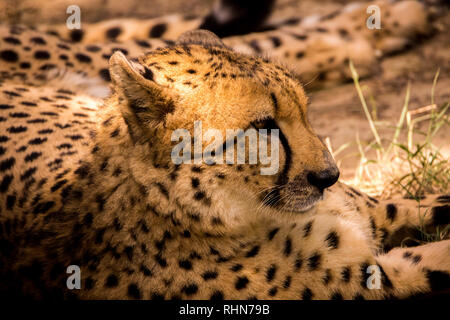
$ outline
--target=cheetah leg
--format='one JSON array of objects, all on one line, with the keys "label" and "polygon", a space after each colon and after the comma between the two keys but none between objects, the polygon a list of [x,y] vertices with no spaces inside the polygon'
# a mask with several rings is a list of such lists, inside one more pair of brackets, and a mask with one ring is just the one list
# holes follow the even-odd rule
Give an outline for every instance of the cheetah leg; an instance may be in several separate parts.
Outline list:
[{"label": "cheetah leg", "polygon": [[[435,242],[413,248],[396,248],[386,253],[377,253],[372,246],[371,241],[367,241],[365,231],[357,228],[344,217],[336,215],[329,213],[315,215],[311,220],[307,219],[288,231],[287,237],[292,240],[292,252],[296,251],[298,244],[300,249],[296,256],[296,263],[304,261],[300,268],[300,272],[293,275],[293,283],[297,281],[307,288],[314,288],[314,299],[375,299],[398,298],[402,299],[424,294],[430,294],[439,293],[450,288],[450,240]],[[309,298],[310,294],[304,294],[302,298]],[[302,288],[294,288],[298,292],[302,292]],[[310,289],[305,292],[310,293]],[[280,248],[276,251],[281,252]]]},{"label": "cheetah leg", "polygon": [[412,248],[395,248],[386,254],[383,254],[376,257],[377,262],[382,268],[383,272],[381,281],[383,286],[387,287],[387,291],[392,293],[394,297],[402,298],[411,297],[411,292],[409,288],[415,288],[415,294],[430,293],[436,294],[448,292],[450,289],[450,240],[445,240],[424,245]]},{"label": "cheetah leg", "polygon": [[[414,200],[399,199],[380,201],[373,209],[369,210],[370,222],[376,235],[380,245],[386,250],[403,245],[417,245],[417,241],[426,240],[430,236],[438,235],[444,239],[445,233],[438,234],[450,224],[450,196],[438,196],[432,195],[418,202]],[[438,240],[443,240],[439,237]]]},{"label": "cheetah leg", "polygon": [[426,240],[426,234],[430,235],[435,234],[439,230],[444,230],[450,223],[450,195],[431,195],[423,199],[419,202],[411,199],[396,199],[379,201],[341,183],[339,192],[341,196],[345,197],[346,201],[364,216],[369,221],[377,247],[382,248],[386,251],[394,247],[404,245],[413,244],[417,245],[417,241]]}]

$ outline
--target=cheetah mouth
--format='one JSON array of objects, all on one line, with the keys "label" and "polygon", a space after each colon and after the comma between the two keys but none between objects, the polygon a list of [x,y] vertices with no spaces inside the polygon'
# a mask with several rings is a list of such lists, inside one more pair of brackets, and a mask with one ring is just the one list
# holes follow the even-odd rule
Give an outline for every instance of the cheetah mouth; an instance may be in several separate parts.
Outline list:
[{"label": "cheetah mouth", "polygon": [[266,195],[262,200],[265,205],[281,210],[279,211],[287,212],[304,213],[314,208],[317,203],[323,199],[323,192],[313,192],[307,195],[297,194],[293,194],[289,196],[283,195],[282,197],[279,192],[274,191]]},{"label": "cheetah mouth", "polygon": [[323,199],[323,194],[314,194],[316,195],[312,195],[307,199],[297,199],[299,200],[294,199],[290,201],[283,205],[282,206],[282,211],[285,211],[299,213],[305,213],[309,211],[315,207],[317,203]]}]

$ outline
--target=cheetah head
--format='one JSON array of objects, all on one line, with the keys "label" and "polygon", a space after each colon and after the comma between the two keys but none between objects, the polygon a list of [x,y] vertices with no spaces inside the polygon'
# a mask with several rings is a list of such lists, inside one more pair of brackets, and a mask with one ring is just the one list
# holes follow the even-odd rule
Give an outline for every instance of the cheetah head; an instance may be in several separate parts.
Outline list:
[{"label": "cheetah head", "polygon": [[[119,106],[134,144],[141,147],[140,167],[159,170],[171,186],[165,186],[171,201],[198,211],[219,202],[223,208],[230,208],[230,198],[236,203],[240,201],[283,211],[298,213],[307,211],[320,200],[325,189],[337,181],[339,172],[327,148],[314,132],[307,119],[307,98],[301,84],[286,68],[263,59],[239,54],[225,47],[217,37],[207,31],[194,31],[182,36],[176,45],[147,53],[136,62],[128,61],[122,53],[116,52],[110,60],[110,71],[115,90],[119,95]],[[263,168],[269,166],[258,159],[256,163],[250,163],[249,151],[260,148],[257,143],[252,143],[249,137],[245,146],[246,154],[244,163],[237,161],[237,138],[227,142],[227,129],[255,130],[259,140],[266,134],[268,155],[275,155],[274,138],[278,144],[277,170],[272,174],[261,174]],[[218,156],[223,155],[223,164],[194,160],[195,142],[188,144],[191,156],[188,163],[173,163],[173,152],[180,140],[174,140],[174,132],[181,129],[188,135],[195,137],[196,123],[201,123],[201,131],[203,139],[200,143],[200,151],[210,147],[211,155]],[[208,129],[221,133],[222,139],[204,136]],[[230,147],[235,150],[232,161],[225,161],[225,153]],[[135,179],[140,179],[148,173],[141,171]],[[278,130],[278,137],[270,134],[272,130]]]}]

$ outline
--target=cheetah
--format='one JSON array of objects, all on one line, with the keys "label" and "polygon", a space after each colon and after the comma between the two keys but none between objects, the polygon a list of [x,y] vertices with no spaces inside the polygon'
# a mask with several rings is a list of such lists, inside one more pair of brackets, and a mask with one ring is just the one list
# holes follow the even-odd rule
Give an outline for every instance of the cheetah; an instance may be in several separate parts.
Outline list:
[{"label": "cheetah", "polygon": [[[0,26],[0,58],[8,63],[0,65],[0,76],[23,83],[34,84],[48,83],[49,76],[64,70],[96,80],[95,84],[87,86],[91,88],[103,86],[111,81],[108,66],[108,61],[114,51],[122,51],[130,60],[136,59],[143,53],[159,48],[169,46],[185,31],[200,28],[206,28],[223,36],[223,43],[234,50],[252,56],[262,56],[286,65],[298,77],[312,89],[332,86],[352,78],[347,63],[353,62],[361,78],[367,77],[379,71],[378,59],[406,48],[417,42],[418,38],[432,34],[431,9],[417,1],[394,1],[380,0],[369,3],[380,8],[382,25],[381,29],[369,30],[366,26],[367,14],[366,9],[369,4],[351,4],[332,14],[325,16],[300,18],[268,24],[268,12],[255,9],[265,7],[260,4],[251,10],[247,8],[251,13],[243,18],[230,13],[230,21],[220,24],[220,9],[231,11],[226,7],[238,5],[232,0],[219,2],[218,8],[206,17],[193,19],[179,15],[173,15],[144,20],[128,18],[115,19],[93,23],[83,23],[82,29],[69,30],[65,24],[32,26],[32,30],[25,26]],[[241,20],[256,20],[247,26]],[[104,98],[108,93],[102,89],[99,94]],[[273,5],[273,1],[266,0],[268,9]],[[246,33],[237,35],[236,28]]]},{"label": "cheetah", "polygon": [[[28,297],[39,299],[372,299],[407,298],[448,289],[450,285],[450,240],[409,248],[400,248],[399,234],[409,234],[422,224],[429,228],[443,227],[449,223],[450,195],[430,196],[418,207],[414,200],[380,201],[338,181],[339,171],[327,148],[314,132],[307,119],[307,96],[297,77],[282,64],[232,51],[212,33],[199,30],[186,33],[172,46],[152,50],[133,61],[120,51],[114,52],[109,60],[112,94],[103,100],[73,86],[70,90],[62,81],[40,86],[5,80],[0,84],[0,291],[2,297]],[[171,157],[173,131],[182,127],[192,132],[194,120],[202,120],[203,129],[251,128],[279,130],[280,169],[276,175],[259,175],[262,164],[174,164]],[[67,268],[74,265],[81,269],[81,289],[67,288]],[[379,281],[372,286],[370,270],[375,270]]]}]

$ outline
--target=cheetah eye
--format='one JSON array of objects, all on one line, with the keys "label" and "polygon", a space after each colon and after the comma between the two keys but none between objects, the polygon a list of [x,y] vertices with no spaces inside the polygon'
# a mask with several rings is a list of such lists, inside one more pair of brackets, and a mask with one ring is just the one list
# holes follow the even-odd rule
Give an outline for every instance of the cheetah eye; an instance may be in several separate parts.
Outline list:
[{"label": "cheetah eye", "polygon": [[259,129],[273,129],[277,128],[277,126],[274,119],[272,118],[266,118],[264,119],[263,119],[251,122],[251,126],[258,130]]}]

